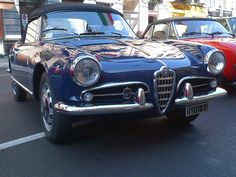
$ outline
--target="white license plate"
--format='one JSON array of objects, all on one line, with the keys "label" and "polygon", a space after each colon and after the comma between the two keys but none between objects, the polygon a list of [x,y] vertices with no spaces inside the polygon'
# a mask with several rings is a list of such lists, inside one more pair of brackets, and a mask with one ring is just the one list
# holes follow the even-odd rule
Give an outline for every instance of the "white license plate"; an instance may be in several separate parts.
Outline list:
[{"label": "white license plate", "polygon": [[186,107],[186,117],[187,117],[198,114],[201,112],[207,111],[208,109],[208,105],[206,102],[205,104],[201,104],[192,106]]}]

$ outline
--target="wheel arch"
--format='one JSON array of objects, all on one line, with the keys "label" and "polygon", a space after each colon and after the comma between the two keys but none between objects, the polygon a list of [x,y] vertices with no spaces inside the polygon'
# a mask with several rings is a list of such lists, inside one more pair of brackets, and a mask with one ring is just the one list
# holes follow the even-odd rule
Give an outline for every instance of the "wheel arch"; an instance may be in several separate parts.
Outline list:
[{"label": "wheel arch", "polygon": [[43,73],[47,71],[46,70],[42,63],[37,63],[34,69],[33,78],[33,92],[36,99],[38,102],[39,94],[39,90],[41,78]]}]

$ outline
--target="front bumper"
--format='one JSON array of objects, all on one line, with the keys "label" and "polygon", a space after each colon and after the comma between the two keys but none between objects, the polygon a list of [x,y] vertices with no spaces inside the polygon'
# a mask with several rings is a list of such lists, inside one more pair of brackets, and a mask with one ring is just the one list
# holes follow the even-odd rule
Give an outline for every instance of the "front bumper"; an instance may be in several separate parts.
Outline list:
[{"label": "front bumper", "polygon": [[92,106],[86,107],[82,107],[70,106],[62,103],[58,103],[54,105],[54,107],[58,112],[62,112],[63,114],[74,115],[95,115],[104,114],[123,113],[127,113],[132,112],[143,111],[149,109],[150,109],[154,106],[153,105],[152,103],[146,103],[143,105],[137,104],[139,103],[127,104],[108,105]]},{"label": "front bumper", "polygon": [[[85,106],[81,107],[68,105],[61,102],[55,104],[54,107],[56,110],[58,112],[69,115],[93,115],[106,114],[125,113],[142,111],[147,110],[153,108],[153,104],[151,103],[146,103],[144,94],[141,94],[140,98],[138,99],[136,103],[128,104],[121,104],[109,105]],[[208,101],[215,98],[221,97],[227,95],[227,91],[223,89],[218,87],[214,92],[204,95],[199,96],[195,96],[191,99],[186,98],[186,97],[178,99],[175,100],[175,104],[181,106],[186,106]]]},{"label": "front bumper", "polygon": [[225,96],[227,95],[227,91],[222,88],[217,87],[215,91],[211,93],[204,95],[199,96],[195,96],[191,99],[185,97],[178,99],[175,100],[175,103],[176,105],[185,106],[191,105],[203,102],[206,102],[212,99],[220,97]]}]

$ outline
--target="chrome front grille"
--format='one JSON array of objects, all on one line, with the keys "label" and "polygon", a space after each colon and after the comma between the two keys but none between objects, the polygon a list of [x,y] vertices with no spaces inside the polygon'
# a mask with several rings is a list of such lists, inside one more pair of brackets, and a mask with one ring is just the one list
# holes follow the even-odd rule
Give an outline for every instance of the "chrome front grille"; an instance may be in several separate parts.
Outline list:
[{"label": "chrome front grille", "polygon": [[157,101],[157,105],[160,113],[162,114],[165,113],[166,109],[167,109],[173,95],[175,83],[175,73],[173,70],[166,68],[168,67],[163,66],[160,70],[155,72],[154,77],[154,87],[155,96]]},{"label": "chrome front grille", "polygon": [[193,89],[194,95],[194,96],[198,96],[210,93],[216,90],[216,86],[214,87],[211,86],[211,82],[217,80],[214,78],[204,77],[188,76],[189,77],[182,78],[179,82],[177,88],[177,92],[179,96],[184,96],[184,87],[186,83],[192,84],[191,85]]},{"label": "chrome front grille", "polygon": [[133,81],[135,82],[127,82],[115,83],[111,83],[105,84],[100,86],[87,89],[82,92],[80,97],[83,99],[84,94],[88,93],[92,93],[93,97],[93,101],[92,99],[91,103],[101,103],[103,104],[108,102],[109,103],[115,103],[115,104],[119,103],[130,102],[134,102],[136,98],[137,92],[138,94],[138,89],[141,88],[143,89],[146,96],[150,93],[150,89],[148,85],[143,82]]}]

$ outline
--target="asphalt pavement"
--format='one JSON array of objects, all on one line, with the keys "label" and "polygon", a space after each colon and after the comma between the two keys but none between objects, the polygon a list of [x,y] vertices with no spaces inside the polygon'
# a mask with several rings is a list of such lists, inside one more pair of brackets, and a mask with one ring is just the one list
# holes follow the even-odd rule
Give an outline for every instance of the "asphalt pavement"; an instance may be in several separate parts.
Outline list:
[{"label": "asphalt pavement", "polygon": [[0,56],[0,63],[7,63],[7,56]]},{"label": "asphalt pavement", "polygon": [[[46,138],[42,136],[24,143],[16,144],[8,148],[0,150],[0,176],[5,177],[110,177],[236,177],[236,111],[235,107],[236,97],[236,86],[228,86],[229,95],[223,98],[212,101],[209,106],[209,111],[201,114],[198,119],[188,126],[177,126],[169,124],[165,117],[148,119],[130,120],[118,120],[88,121],[74,126],[72,142],[61,145],[55,145],[48,142]],[[5,73],[5,68],[0,67],[0,146],[5,143],[42,133],[42,127],[39,115],[39,105],[32,97],[28,97],[26,102],[15,102],[11,92],[11,82],[9,74]]]}]

